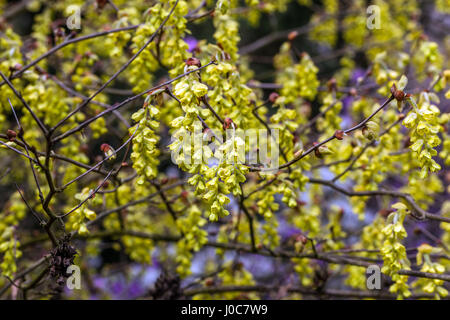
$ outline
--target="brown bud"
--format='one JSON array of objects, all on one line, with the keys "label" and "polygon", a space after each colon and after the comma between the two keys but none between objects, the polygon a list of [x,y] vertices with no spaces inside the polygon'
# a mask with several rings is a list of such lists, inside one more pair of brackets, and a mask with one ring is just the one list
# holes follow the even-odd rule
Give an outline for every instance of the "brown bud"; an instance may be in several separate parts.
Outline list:
[{"label": "brown bud", "polygon": [[330,91],[330,92],[334,90],[336,90],[336,86],[337,82],[335,78],[331,78],[327,83],[328,91]]},{"label": "brown bud", "polygon": [[107,181],[102,182],[104,183],[100,182],[99,184],[101,187],[106,188],[109,186],[109,181],[105,180]]},{"label": "brown bud", "polygon": [[337,137],[335,138],[339,140],[343,140],[344,134],[345,134],[343,130],[336,130],[334,136]]},{"label": "brown bud", "polygon": [[405,118],[405,114],[404,113],[400,113],[399,115],[398,113],[398,118],[399,120],[403,120]]},{"label": "brown bud", "polygon": [[223,126],[224,129],[229,129],[233,124],[234,126],[234,123],[231,118],[227,117],[224,121]]},{"label": "brown bud", "polygon": [[[314,151],[316,157],[321,158],[322,158],[322,154],[320,153],[319,148],[315,148]],[[318,145],[318,143],[316,142],[314,142],[313,145],[314,146]]]},{"label": "brown bud", "polygon": [[111,150],[111,146],[109,144],[103,143],[100,147],[101,151],[105,153]]},{"label": "brown bud", "polygon": [[396,83],[394,83],[391,88],[391,92],[395,99],[400,102],[404,100],[405,98],[405,94],[402,90],[398,90],[395,84]]},{"label": "brown bud", "polygon": [[181,192],[181,196],[183,199],[187,199],[188,195],[188,191],[184,190]]},{"label": "brown bud", "polygon": [[7,136],[9,141],[13,141],[16,137],[17,135],[15,131],[8,129],[6,134]]},{"label": "brown bud", "polygon": [[130,165],[126,162],[122,162],[121,165],[123,167],[127,167]]},{"label": "brown bud", "polygon": [[357,90],[355,88],[351,88],[349,92],[350,95],[352,96],[356,96],[357,94]]},{"label": "brown bud", "polygon": [[159,184],[163,185],[168,184],[166,183],[170,180],[166,177],[165,177],[161,179],[161,183]]},{"label": "brown bud", "polygon": [[405,93],[403,91],[399,90],[397,90],[394,94],[395,99],[398,101],[403,101],[405,97]]},{"label": "brown bud", "polygon": [[186,59],[186,65],[191,66],[195,66],[200,67],[201,65],[201,63],[199,59],[194,57],[193,57]]},{"label": "brown bud", "polygon": [[277,99],[279,96],[279,94],[275,92],[272,92],[269,96],[269,100],[271,103],[275,103]]},{"label": "brown bud", "polygon": [[208,278],[206,279],[205,280],[205,286],[213,286],[214,284],[214,279],[212,278]]},{"label": "brown bud", "polygon": [[288,39],[289,41],[293,41],[298,35],[298,32],[297,31],[293,31],[288,34]]},{"label": "brown bud", "polygon": [[395,211],[392,209],[381,209],[379,212],[379,213],[382,217],[386,217],[391,213]]},{"label": "brown bud", "polygon": [[305,244],[309,241],[308,240],[304,235],[300,234],[296,237],[296,242],[300,242],[304,244]]}]

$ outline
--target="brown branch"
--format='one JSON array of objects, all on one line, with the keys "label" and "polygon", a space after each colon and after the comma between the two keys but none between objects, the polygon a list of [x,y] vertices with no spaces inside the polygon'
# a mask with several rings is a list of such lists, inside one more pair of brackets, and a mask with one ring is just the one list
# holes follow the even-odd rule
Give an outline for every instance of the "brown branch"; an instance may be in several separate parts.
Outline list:
[{"label": "brown branch", "polygon": [[[331,141],[337,137],[334,135],[321,142],[314,145],[307,150],[288,162],[280,165],[278,169],[282,169],[290,166],[308,155],[320,147]],[[392,95],[387,100],[368,117],[358,124],[344,131],[345,134],[348,134],[363,127],[363,126],[381,110],[389,104],[394,98]],[[264,171],[268,169],[266,169],[259,167],[249,166],[251,171]],[[269,169],[272,170],[274,169]]]},{"label": "brown branch", "polygon": [[[383,299],[397,299],[396,295],[381,291],[367,291],[345,290],[332,289],[318,290],[314,288],[291,286],[287,288],[287,293],[299,293],[307,296],[328,297],[353,298],[366,299],[364,298]],[[280,286],[259,285],[225,285],[221,286],[202,287],[186,290],[182,293],[187,296],[193,296],[199,294],[213,294],[233,292],[255,292],[264,293],[277,292],[280,290]],[[409,298],[413,299],[430,298],[434,298],[434,295],[430,294],[414,294]]]},{"label": "brown branch", "polygon": [[347,190],[337,185],[331,181],[313,178],[309,178],[309,182],[312,183],[325,185],[339,192],[351,197],[358,196],[375,196],[377,195],[401,198],[407,202],[411,206],[413,210],[413,216],[419,220],[429,219],[443,222],[450,223],[450,218],[430,213],[427,212],[420,207],[409,194],[393,191],[385,190],[363,191],[356,192]]}]

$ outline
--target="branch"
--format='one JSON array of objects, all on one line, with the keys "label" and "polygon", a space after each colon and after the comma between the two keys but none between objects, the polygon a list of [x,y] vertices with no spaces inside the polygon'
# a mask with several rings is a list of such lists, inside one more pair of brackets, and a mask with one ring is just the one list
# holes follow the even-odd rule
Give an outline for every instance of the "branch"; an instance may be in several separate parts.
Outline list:
[{"label": "branch", "polygon": [[413,216],[419,220],[429,219],[443,222],[450,223],[450,218],[430,213],[427,212],[420,207],[409,194],[393,191],[385,190],[363,191],[358,192],[352,191],[347,190],[337,185],[331,181],[314,178],[310,178],[308,182],[312,183],[325,185],[332,188],[337,191],[351,197],[358,196],[374,196],[378,195],[385,196],[395,197],[404,199],[412,208],[416,212]]},{"label": "branch", "polygon": [[[321,142],[314,145],[307,150],[296,157],[290,161],[284,164],[280,165],[278,169],[282,169],[290,166],[305,157],[312,152],[322,146],[331,141],[337,137],[334,135]],[[388,105],[394,98],[392,94],[387,100],[368,117],[358,124],[344,131],[345,134],[348,134],[352,132],[361,128],[380,111]],[[272,169],[267,169],[259,167],[249,166],[251,171],[259,171],[274,170]]]}]

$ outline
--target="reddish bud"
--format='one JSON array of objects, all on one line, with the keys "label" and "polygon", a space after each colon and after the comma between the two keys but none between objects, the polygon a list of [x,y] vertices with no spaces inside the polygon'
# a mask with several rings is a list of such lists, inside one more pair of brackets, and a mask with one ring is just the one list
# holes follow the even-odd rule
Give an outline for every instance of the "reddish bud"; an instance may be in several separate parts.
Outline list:
[{"label": "reddish bud", "polygon": [[400,102],[404,100],[406,95],[405,94],[402,90],[398,90],[395,84],[396,83],[394,83],[391,88],[391,92],[395,99]]},{"label": "reddish bud", "polygon": [[296,242],[302,242],[300,243],[305,244],[309,241],[308,240],[304,235],[300,234],[296,237]]},{"label": "reddish bud", "polygon": [[351,88],[349,92],[350,95],[352,96],[356,96],[357,94],[357,90],[355,88]]},{"label": "reddish bud", "polygon": [[334,90],[336,90],[336,86],[337,82],[335,78],[331,78],[327,83],[328,91],[330,91],[330,92]]},{"label": "reddish bud", "polygon": [[8,129],[6,134],[8,138],[9,141],[13,141],[16,138],[17,134],[15,131]]},{"label": "reddish bud", "polygon": [[207,278],[205,281],[205,286],[210,287],[208,286],[213,286],[214,284],[214,279],[212,278]]},{"label": "reddish bud", "polygon": [[111,146],[109,144],[103,143],[100,147],[101,151],[105,153],[111,150]]},{"label": "reddish bud", "polygon": [[269,96],[269,100],[271,103],[275,103],[279,96],[279,94],[275,92],[272,92]]},{"label": "reddish bud", "polygon": [[394,94],[395,99],[398,101],[403,101],[405,97],[405,93],[403,91],[399,90],[397,90]]},{"label": "reddish bud", "polygon": [[339,140],[343,140],[344,134],[345,134],[343,130],[336,130],[334,136],[337,137],[335,138]]},{"label": "reddish bud", "polygon": [[130,165],[126,162],[122,162],[121,165],[123,167],[127,167]]},{"label": "reddish bud", "polygon": [[234,123],[231,118],[227,117],[224,121],[223,126],[224,129],[228,129],[233,125],[234,127]]},{"label": "reddish bud", "polygon": [[201,63],[199,59],[194,57],[193,57],[186,59],[186,65],[191,66],[195,66],[200,67],[201,65]]},{"label": "reddish bud", "polygon": [[[322,154],[320,152],[318,147],[314,149],[315,156],[319,158],[322,158]],[[318,144],[317,142],[313,142],[313,146],[317,146]]]},{"label": "reddish bud", "polygon": [[298,35],[298,32],[297,31],[293,31],[288,34],[288,39],[289,41],[293,41]]}]

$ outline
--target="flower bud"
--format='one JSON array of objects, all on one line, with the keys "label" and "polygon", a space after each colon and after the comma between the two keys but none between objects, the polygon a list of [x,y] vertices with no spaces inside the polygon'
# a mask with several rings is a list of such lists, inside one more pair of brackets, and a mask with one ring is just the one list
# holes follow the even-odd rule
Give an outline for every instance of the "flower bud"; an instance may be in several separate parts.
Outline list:
[{"label": "flower bud", "polygon": [[17,134],[15,131],[8,129],[6,134],[8,138],[9,141],[13,141],[16,138]]},{"label": "flower bud", "polygon": [[336,139],[341,140],[343,140],[343,138],[345,134],[343,130],[336,130],[334,135]]},{"label": "flower bud", "polygon": [[201,67],[201,63],[199,59],[194,57],[193,57],[186,59],[186,65],[190,66],[194,66]]},{"label": "flower bud", "polygon": [[405,98],[405,94],[402,90],[398,90],[395,84],[396,83],[394,83],[391,88],[391,92],[395,99],[399,102],[403,101]]},{"label": "flower bud", "polygon": [[279,94],[275,92],[272,92],[269,96],[269,100],[271,103],[275,103],[279,96]]},{"label": "flower bud", "polygon": [[335,90],[336,90],[336,88],[337,82],[335,78],[331,78],[327,83],[328,91],[331,92]]},{"label": "flower bud", "polygon": [[298,35],[298,32],[297,31],[293,31],[288,34],[288,39],[289,41],[293,41]]},{"label": "flower bud", "polygon": [[105,157],[108,157],[110,161],[111,160],[114,160],[116,157],[116,153],[114,149],[108,144],[104,143],[105,144],[102,144],[100,148],[103,153],[104,153]]},{"label": "flower bud", "polygon": [[231,118],[227,117],[224,121],[223,126],[224,129],[229,129],[230,127],[235,128],[235,126],[233,120]]}]

